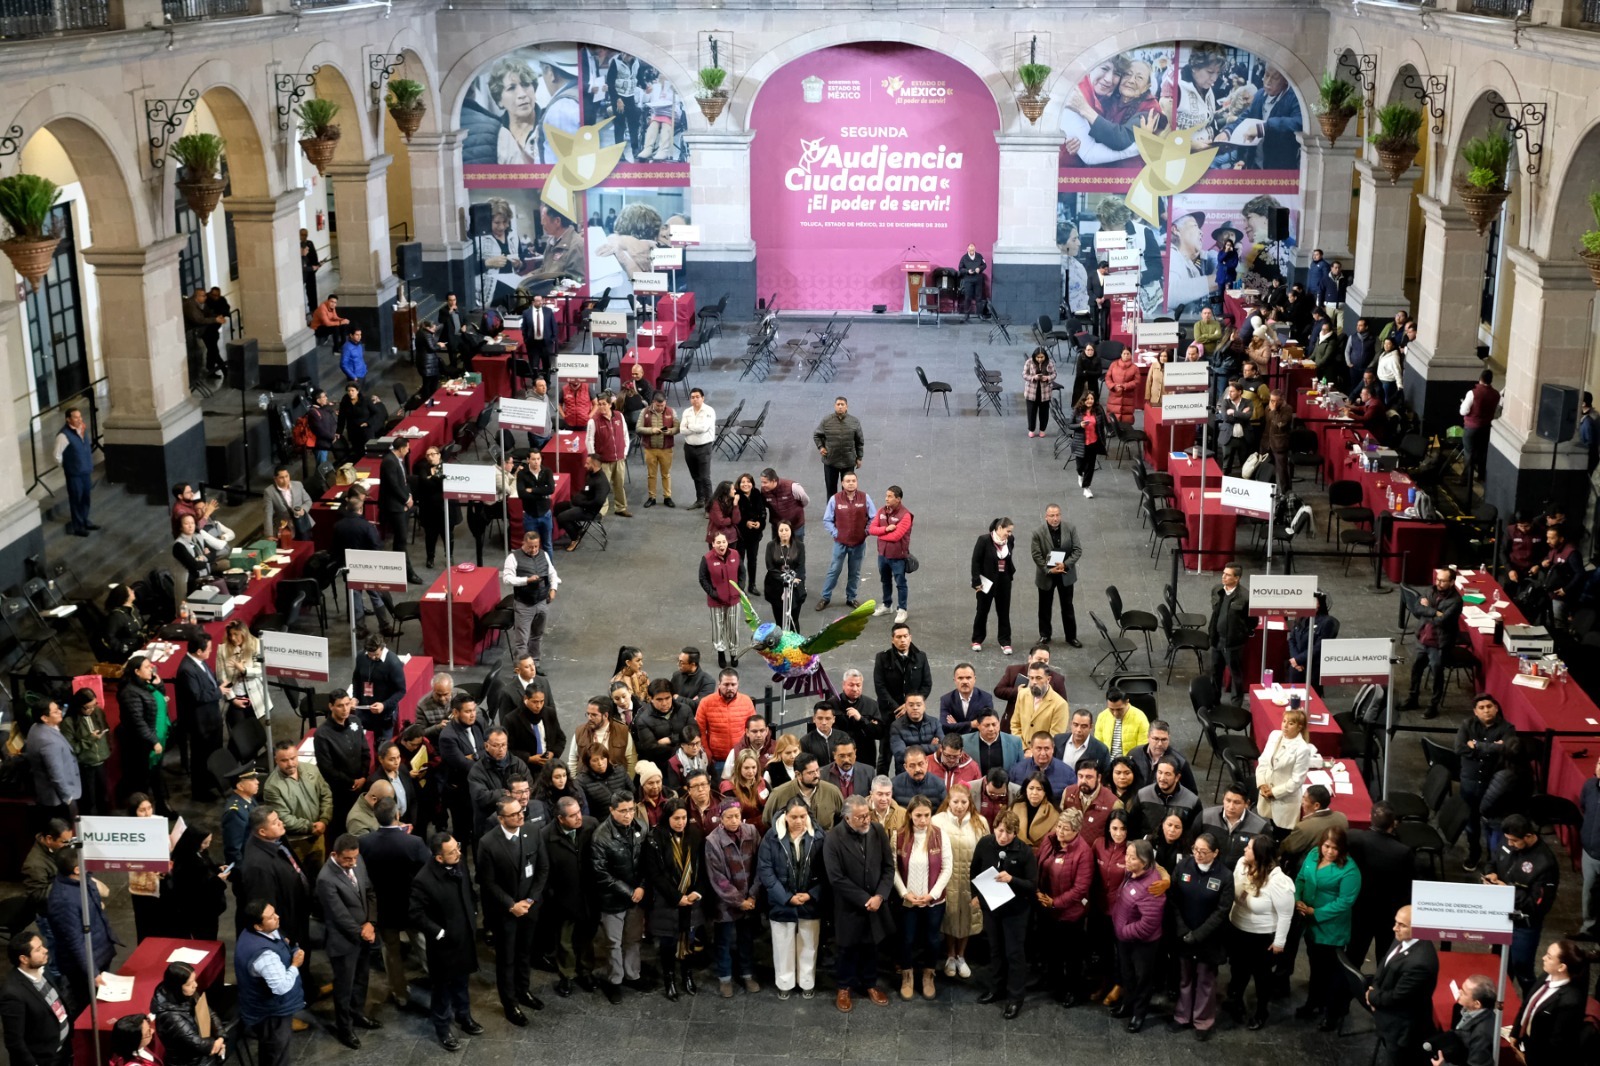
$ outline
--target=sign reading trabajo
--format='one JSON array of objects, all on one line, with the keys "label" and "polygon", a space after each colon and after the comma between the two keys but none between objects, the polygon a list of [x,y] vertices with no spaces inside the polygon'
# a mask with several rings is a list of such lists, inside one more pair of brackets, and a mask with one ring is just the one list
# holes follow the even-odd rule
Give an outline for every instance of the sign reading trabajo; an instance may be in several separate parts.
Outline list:
[{"label": "sign reading trabajo", "polygon": [[628,336],[628,317],[627,312],[595,311],[590,313],[590,331],[593,336]]}]

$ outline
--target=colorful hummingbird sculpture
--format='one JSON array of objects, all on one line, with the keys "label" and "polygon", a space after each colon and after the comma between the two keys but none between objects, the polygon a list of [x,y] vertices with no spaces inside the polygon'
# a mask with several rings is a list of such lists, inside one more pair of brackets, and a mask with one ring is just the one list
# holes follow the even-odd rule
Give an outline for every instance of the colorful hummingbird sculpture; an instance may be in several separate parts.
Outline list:
[{"label": "colorful hummingbird sculpture", "polygon": [[766,660],[775,677],[791,694],[831,690],[821,663],[821,654],[842,646],[860,636],[869,624],[875,605],[874,601],[866,601],[810,637],[761,620],[744,591],[735,584],[746,623],[753,633],[750,648]]}]

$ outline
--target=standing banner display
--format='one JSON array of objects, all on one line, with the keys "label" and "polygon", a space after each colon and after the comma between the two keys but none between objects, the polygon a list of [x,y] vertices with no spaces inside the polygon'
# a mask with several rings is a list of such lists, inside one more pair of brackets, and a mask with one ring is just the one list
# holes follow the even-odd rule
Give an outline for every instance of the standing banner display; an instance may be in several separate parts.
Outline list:
[{"label": "standing banner display", "polygon": [[[1163,395],[1178,393],[1207,393],[1209,371],[1206,363],[1182,361],[1166,364],[1163,379]],[[1163,323],[1141,324],[1145,329],[1152,325],[1159,326]]]},{"label": "standing banner display", "polygon": [[676,270],[682,268],[684,259],[682,248],[676,247],[670,247],[664,248],[659,247],[650,249],[650,264],[656,270]]},{"label": "standing banner display", "polygon": [[[579,353],[560,353],[556,359],[556,372],[559,378],[573,377],[598,381],[600,375],[598,355]],[[626,328],[619,334],[626,336]]]},{"label": "standing banner display", "polygon": [[546,427],[549,407],[548,402],[502,398],[499,402],[499,424],[502,429],[513,430],[543,431]]},{"label": "standing banner display", "polygon": [[263,671],[266,676],[325,682],[330,678],[329,646],[327,637],[269,630],[262,633],[260,642],[263,662]]},{"label": "standing banner display", "polygon": [[[594,311],[590,315],[590,332],[592,336],[628,336],[628,316],[626,312]],[[558,360],[566,356],[558,356]]]},{"label": "standing banner display", "polygon": [[[1140,321],[1136,331],[1136,343],[1139,348],[1176,346],[1179,342],[1179,327],[1176,321]],[[1125,253],[1136,257],[1136,253],[1129,252]],[[1191,364],[1199,367],[1203,364]],[[1119,253],[1112,252],[1113,257]],[[1112,265],[1116,265],[1113,258]]]},{"label": "standing banner display", "polygon": [[1498,1048],[1510,947],[1513,940],[1512,912],[1516,910],[1514,885],[1414,881],[1412,891],[1412,936],[1418,939],[1493,945],[1498,946],[1499,965],[1492,1032]]},{"label": "standing banner display", "polygon": [[451,502],[495,503],[498,499],[495,467],[484,465],[447,463],[442,465],[445,551],[446,550],[446,604],[447,615],[446,632],[450,650],[449,661],[451,668],[455,668],[454,649],[453,613],[455,584],[450,575],[454,568],[449,507]]},{"label": "standing banner display", "polygon": [[673,224],[668,227],[669,243],[677,247],[696,246],[701,243],[701,227],[697,225],[685,224]]},{"label": "standing banner display", "polygon": [[[1221,501],[1224,509],[1231,509],[1235,513],[1271,520],[1273,508],[1274,483],[1224,476],[1222,480],[1222,492]],[[1252,593],[1252,608],[1255,600]]]},{"label": "standing banner display", "polygon": [[[1271,615],[1292,618],[1314,613],[1318,578],[1314,576],[1251,575],[1249,579],[1249,615]],[[1225,485],[1232,478],[1224,478]]]},{"label": "standing banner display", "polygon": [[1108,230],[1103,228],[1094,231],[1094,247],[1097,252],[1101,252],[1120,249],[1125,249],[1129,246],[1130,236],[1127,232]]},{"label": "standing banner display", "polygon": [[79,819],[75,840],[81,844],[81,871],[86,872],[91,870],[168,872],[171,858],[171,843],[165,819],[152,818],[83,816]]},{"label": "standing banner display", "polygon": [[[1106,261],[1112,270],[1138,269],[1141,265],[1140,253],[1135,249],[1124,246],[1107,249]],[[1174,330],[1177,324],[1173,322]]]},{"label": "standing banner display", "polygon": [[403,552],[350,549],[346,551],[347,587],[354,591],[375,591],[404,592],[407,587],[406,577],[407,559]]},{"label": "standing banner display", "polygon": [[1162,396],[1161,411],[1163,422],[1170,424],[1189,423],[1204,423],[1208,421],[1209,409],[1208,398],[1204,392],[1192,393],[1181,393],[1167,392]]},{"label": "standing banner display", "polygon": [[1140,276],[1137,270],[1129,270],[1118,273],[1111,273],[1106,276],[1103,283],[1103,291],[1105,295],[1130,295],[1138,292],[1140,285]]},{"label": "standing banner display", "polygon": [[1339,638],[1322,642],[1319,670],[1322,682],[1326,684],[1388,684],[1390,679],[1392,644],[1388,638]]},{"label": "standing banner display", "polygon": [[631,280],[636,294],[664,293],[668,291],[668,278],[665,273],[653,272],[638,272],[633,274]]}]

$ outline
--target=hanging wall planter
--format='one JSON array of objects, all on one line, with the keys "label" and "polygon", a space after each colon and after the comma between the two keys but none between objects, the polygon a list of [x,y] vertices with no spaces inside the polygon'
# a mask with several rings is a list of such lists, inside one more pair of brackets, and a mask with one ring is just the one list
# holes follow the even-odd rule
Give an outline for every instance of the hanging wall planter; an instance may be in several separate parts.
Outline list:
[{"label": "hanging wall planter", "polygon": [[51,213],[60,194],[58,186],[48,179],[33,174],[17,174],[0,179],[0,216],[11,230],[11,236],[0,242],[0,251],[4,252],[17,272],[28,281],[32,290],[37,291],[39,283],[48,273],[60,238],[59,234],[49,229]]},{"label": "hanging wall planter", "polygon": [[1335,144],[1358,111],[1359,99],[1353,85],[1338,78],[1333,73],[1325,73],[1319,83],[1319,101],[1317,107],[1318,119],[1324,136],[1331,145]]},{"label": "hanging wall planter", "polygon": [[695,96],[696,101],[709,126],[713,124],[726,108],[729,98],[729,92],[722,88],[728,71],[716,66],[700,69],[697,76],[698,86]]},{"label": "hanging wall planter", "polygon": [[341,108],[337,103],[319,98],[311,98],[300,103],[296,109],[301,137],[299,143],[308,161],[314,165],[320,174],[325,173],[326,166],[331,162],[340,137],[340,129],[332,121]]},{"label": "hanging wall planter", "polygon": [[1457,197],[1480,235],[1485,235],[1509,196],[1506,177],[1513,145],[1509,137],[1503,135],[1472,137],[1462,147],[1462,157],[1470,168],[1466,176],[1456,182]]},{"label": "hanging wall planter", "polygon": [[387,104],[389,112],[408,144],[420,126],[426,110],[423,100],[424,86],[419,82],[408,79],[391,79],[388,83]]},{"label": "hanging wall planter", "polygon": [[168,155],[182,167],[182,176],[175,184],[177,190],[200,221],[205,226],[221,199],[227,182],[222,175],[225,144],[222,138],[214,134],[196,133],[178,138],[169,149]]},{"label": "hanging wall planter", "polygon": [[1018,76],[1024,88],[1018,97],[1018,108],[1032,125],[1036,124],[1051,99],[1043,90],[1052,71],[1051,66],[1036,61],[1037,39],[1030,46],[1029,61],[1018,68]]},{"label": "hanging wall planter", "polygon": [[1418,137],[1422,121],[1422,111],[1397,103],[1388,105],[1377,112],[1378,131],[1370,135],[1368,139],[1375,147],[1380,164],[1388,174],[1392,185],[1396,184],[1413,162],[1420,151]]},{"label": "hanging wall planter", "polygon": [[1593,215],[1595,228],[1585,231],[1581,236],[1580,258],[1584,261],[1596,287],[1600,290],[1600,190],[1594,190],[1588,194],[1588,204]]}]

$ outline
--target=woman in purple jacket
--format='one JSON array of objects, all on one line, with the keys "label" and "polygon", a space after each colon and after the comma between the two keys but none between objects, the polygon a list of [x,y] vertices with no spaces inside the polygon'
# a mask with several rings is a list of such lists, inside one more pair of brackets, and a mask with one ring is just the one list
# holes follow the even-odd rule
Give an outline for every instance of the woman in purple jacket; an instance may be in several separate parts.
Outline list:
[{"label": "woman in purple jacket", "polygon": [[758,993],[761,988],[754,975],[754,937],[760,888],[756,875],[756,857],[760,836],[755,826],[743,822],[742,810],[737,800],[729,797],[720,805],[720,825],[708,835],[705,842],[705,864],[714,899],[714,919],[716,940],[715,967],[721,998],[731,998],[735,946],[743,986],[748,993]]},{"label": "woman in purple jacket", "polygon": [[1155,970],[1163,928],[1165,898],[1150,891],[1159,881],[1153,848],[1147,840],[1133,840],[1127,844],[1126,875],[1113,904],[1112,919],[1124,992],[1122,1000],[1112,1011],[1114,1017],[1128,1017],[1127,1032],[1136,1033],[1142,1030],[1157,977]]}]

